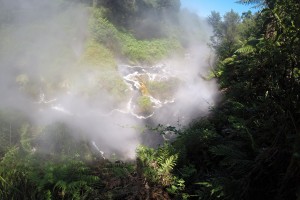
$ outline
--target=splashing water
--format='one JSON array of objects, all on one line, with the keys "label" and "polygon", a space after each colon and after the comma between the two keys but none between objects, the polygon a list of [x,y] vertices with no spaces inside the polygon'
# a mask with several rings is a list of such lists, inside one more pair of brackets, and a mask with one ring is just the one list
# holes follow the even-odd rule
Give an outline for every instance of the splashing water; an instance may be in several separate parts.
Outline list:
[{"label": "splashing water", "polygon": [[106,159],[104,155],[104,152],[100,150],[98,146],[96,145],[95,141],[92,141],[92,144],[94,147],[100,154],[103,159]]},{"label": "splashing water", "polygon": [[170,68],[163,64],[158,64],[160,65],[155,65],[151,67],[136,66],[124,65],[118,65],[118,69],[125,82],[129,87],[131,91],[135,91],[139,92],[141,96],[148,97],[151,103],[151,108],[152,112],[150,114],[140,113],[135,112],[137,106],[134,102],[134,97],[131,97],[127,105],[127,112],[139,119],[146,119],[150,118],[155,114],[155,110],[162,107],[162,106],[167,104],[174,103],[175,99],[168,100],[164,100],[156,98],[152,96],[147,87],[146,81],[150,82],[154,81],[158,82],[167,81],[171,78],[175,77],[171,72]]}]

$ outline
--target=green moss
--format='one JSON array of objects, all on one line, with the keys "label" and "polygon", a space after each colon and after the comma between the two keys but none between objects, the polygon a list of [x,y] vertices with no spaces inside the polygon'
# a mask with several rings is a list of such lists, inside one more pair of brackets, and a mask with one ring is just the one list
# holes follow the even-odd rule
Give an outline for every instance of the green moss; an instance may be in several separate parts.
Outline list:
[{"label": "green moss", "polygon": [[100,43],[112,51],[116,53],[118,50],[120,45],[119,44],[118,31],[114,25],[105,18],[103,13],[106,11],[102,8],[96,8],[92,10],[92,16],[89,23],[89,27],[91,34],[92,38],[96,41]]},{"label": "green moss", "polygon": [[108,92],[108,94],[112,96],[116,104],[117,103],[121,103],[125,101],[129,98],[129,94],[128,87],[125,83],[120,75],[115,71],[107,71],[100,74],[99,73],[98,82],[98,86]]},{"label": "green moss", "polygon": [[180,81],[176,78],[171,78],[171,79],[164,81],[148,81],[147,84],[149,91],[154,97],[159,99],[162,100],[169,100],[173,98],[174,94],[180,83]]},{"label": "green moss", "polygon": [[95,41],[89,41],[87,44],[85,51],[80,62],[80,65],[86,67],[90,67],[94,69],[102,69],[100,70],[107,69],[116,69],[117,64],[111,51],[106,48],[102,45]]},{"label": "green moss", "polygon": [[77,87],[81,96],[82,96],[88,100],[94,101],[98,99],[105,98],[107,102],[108,98],[111,105],[113,109],[114,108],[119,107],[119,105],[123,105],[128,102],[130,95],[128,87],[121,77],[118,73],[117,71],[109,70],[105,70],[103,71],[92,71],[90,80],[85,80],[84,84],[80,84],[79,88]]},{"label": "green moss", "polygon": [[152,103],[149,96],[140,96],[137,101],[138,109],[140,110],[137,110],[141,113],[146,114],[150,114],[152,111]]},{"label": "green moss", "polygon": [[179,42],[175,40],[167,38],[166,39],[144,40],[138,40],[134,38],[131,34],[125,33],[121,33],[120,37],[122,41],[121,45],[122,47],[122,54],[127,57],[131,60],[135,62],[143,62],[147,63],[152,64],[164,58],[177,51],[181,48]]}]

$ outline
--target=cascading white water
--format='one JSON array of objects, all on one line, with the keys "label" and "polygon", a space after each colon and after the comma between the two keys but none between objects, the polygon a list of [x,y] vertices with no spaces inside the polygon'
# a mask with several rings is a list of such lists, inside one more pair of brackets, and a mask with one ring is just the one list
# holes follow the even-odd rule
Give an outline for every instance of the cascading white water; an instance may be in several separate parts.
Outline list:
[{"label": "cascading white water", "polygon": [[98,146],[96,145],[95,141],[92,141],[92,144],[94,147],[100,154],[103,159],[106,159],[104,155],[104,152],[100,150]]},{"label": "cascading white water", "polygon": [[[119,72],[131,90],[132,91],[136,91],[140,93],[143,93],[140,91],[142,87],[145,87],[142,82],[140,77],[145,77],[146,80],[151,81],[155,81],[159,82],[163,81],[167,81],[171,78],[175,77],[172,73],[170,68],[163,64],[160,64],[149,67],[137,66],[123,65],[119,65],[118,68]],[[156,109],[160,108],[165,105],[170,103],[174,103],[175,99],[173,98],[169,100],[163,100],[156,98],[151,95],[151,93],[146,93],[148,94],[139,94],[141,95],[148,96],[152,104],[152,113],[146,115],[142,114],[138,114],[134,111],[136,106],[138,106],[133,103],[133,97],[131,98],[130,99],[127,105],[127,113],[129,113],[139,119],[146,119],[152,117],[154,114]]]},{"label": "cascading white water", "polygon": [[[157,81],[155,82],[167,81],[171,78],[176,78],[176,76],[172,73],[170,68],[163,64],[159,64],[151,67],[136,66],[124,65],[118,65],[118,70],[125,83],[126,83],[131,91],[132,98],[130,97],[125,107],[121,108],[115,108],[112,110],[105,114],[98,112],[99,116],[110,116],[112,113],[117,112],[125,114],[129,114],[139,119],[146,119],[151,118],[154,114],[156,110],[162,107],[167,104],[170,104],[175,102],[174,96],[169,99],[160,99],[156,98],[149,93],[145,94],[140,94],[143,84],[140,77],[143,77],[149,81]],[[72,110],[68,110],[65,105],[56,98],[49,100],[47,98],[41,89],[39,99],[37,103],[44,105],[48,105],[51,109],[62,113],[68,115],[77,115]],[[134,102],[134,98],[142,95],[147,96],[152,103],[151,108],[152,112],[147,114],[141,113],[136,113],[135,110],[138,105]],[[67,95],[71,94],[68,90]]]},{"label": "cascading white water", "polygon": [[[124,82],[128,87],[127,90],[129,97],[124,98],[122,103],[118,104],[109,103],[109,106],[105,106],[105,95],[101,98],[95,100],[99,103],[94,105],[82,96],[80,92],[68,90],[54,98],[50,98],[41,91],[39,99],[37,103],[40,105],[43,117],[46,117],[48,121],[52,118],[62,120],[68,124],[84,129],[85,134],[89,134],[90,140],[93,147],[103,158],[103,152],[108,157],[115,151],[120,152],[128,158],[134,158],[135,153],[135,149],[140,142],[154,146],[164,141],[172,140],[174,137],[174,132],[170,131],[166,131],[164,136],[152,136],[142,135],[137,127],[154,126],[161,124],[168,126],[185,126],[195,116],[207,112],[210,103],[213,102],[213,96],[215,89],[215,83],[203,80],[198,74],[192,73],[188,67],[175,67],[162,64],[150,66],[142,66],[118,65],[118,71]],[[94,84],[98,77],[92,73],[80,76],[80,87],[89,88],[89,84]],[[145,97],[148,101],[150,107],[148,112],[140,112],[138,101],[140,97]],[[101,91],[93,90],[93,92],[97,92],[101,95]],[[166,87],[161,90],[161,86]],[[173,85],[170,88],[168,84]],[[100,145],[96,145],[95,141]]]},{"label": "cascading white water", "polygon": [[[152,117],[163,108],[168,105],[176,103],[176,94],[171,94],[166,98],[160,98],[153,96],[151,92],[149,92],[145,82],[144,81],[160,83],[162,82],[167,83],[171,79],[175,79],[188,82],[184,79],[189,79],[189,74],[185,74],[186,72],[185,70],[181,71],[176,71],[171,67],[167,65],[163,64],[159,64],[152,66],[135,66],[120,64],[118,67],[118,71],[124,82],[128,87],[130,91],[131,97],[129,98],[127,103],[121,104],[125,106],[120,107],[116,107],[104,113],[102,109],[99,113],[97,107],[88,113],[102,117],[108,117],[115,113],[126,114],[130,115],[137,119],[144,120]],[[62,113],[66,115],[82,117],[82,112],[79,110],[77,114],[76,111],[69,109],[65,103],[60,101],[59,97],[48,100],[42,90],[40,93],[40,98],[37,103],[41,104],[46,105],[53,110]],[[138,110],[137,97],[144,96],[150,99],[151,105],[151,113],[135,112]],[[65,96],[69,96],[73,93],[67,90]],[[89,75],[87,76],[82,78],[90,78],[94,76]],[[147,91],[143,93],[142,91],[143,87]],[[75,96],[69,98],[77,98],[76,93]],[[88,79],[87,82],[91,82]],[[174,117],[178,117],[176,114]],[[185,116],[180,116],[183,118]],[[178,91],[172,92],[174,93]]]}]

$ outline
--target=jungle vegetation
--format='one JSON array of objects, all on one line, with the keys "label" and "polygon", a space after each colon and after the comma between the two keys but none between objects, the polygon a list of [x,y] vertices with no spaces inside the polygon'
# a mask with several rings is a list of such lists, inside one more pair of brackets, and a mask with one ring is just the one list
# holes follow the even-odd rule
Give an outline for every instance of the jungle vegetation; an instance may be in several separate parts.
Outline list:
[{"label": "jungle vegetation", "polygon": [[[209,45],[215,50],[217,57],[214,68],[208,78],[217,79],[222,99],[211,111],[209,116],[195,120],[189,126],[178,129],[169,126],[159,125],[153,129],[159,134],[172,130],[178,137],[173,141],[160,146],[156,149],[144,146],[138,147],[136,161],[125,162],[117,160],[106,161],[94,154],[88,144],[77,139],[72,139],[71,130],[62,123],[57,122],[45,127],[35,127],[27,117],[12,109],[0,109],[0,199],[181,199],[194,199],[213,200],[217,199],[248,200],[258,199],[267,200],[293,200],[300,199],[300,73],[299,65],[300,55],[300,2],[295,0],[257,0],[240,0],[239,3],[248,4],[261,7],[257,13],[246,12],[241,16],[233,11],[229,11],[223,16],[213,11],[207,20],[213,28],[213,34]],[[99,67],[110,75],[100,79],[105,90],[121,99],[125,89],[116,73],[115,57],[122,57],[133,63],[145,63],[150,64],[169,55],[175,51],[180,52],[187,44],[177,21],[180,8],[180,0],[138,0],[134,1],[126,0],[111,1],[107,0],[90,1],[80,0],[64,0],[61,6],[67,3],[80,2],[89,6],[89,28],[90,35],[83,55],[76,69],[84,65],[92,68]],[[2,10],[0,6],[0,28],[14,19],[11,12]],[[24,75],[15,80],[26,89],[35,91],[29,84],[31,78]],[[39,143],[48,132],[55,134],[54,141],[48,144]],[[142,109],[148,110],[149,99],[141,98]],[[49,153],[40,151],[39,145],[46,145]],[[149,26],[136,29],[138,23]],[[153,19],[146,18],[148,14],[157,17]],[[156,20],[162,16],[166,16],[164,21]],[[18,11],[17,0],[13,8]],[[165,87],[152,83],[152,87]],[[145,28],[153,31],[144,33]]]}]

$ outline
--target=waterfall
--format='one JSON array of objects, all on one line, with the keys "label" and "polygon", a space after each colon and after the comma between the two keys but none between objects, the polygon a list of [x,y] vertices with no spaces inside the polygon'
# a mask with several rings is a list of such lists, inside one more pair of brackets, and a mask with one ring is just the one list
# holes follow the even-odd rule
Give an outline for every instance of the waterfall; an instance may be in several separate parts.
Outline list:
[{"label": "waterfall", "polygon": [[168,81],[171,78],[175,77],[171,72],[170,68],[163,64],[159,64],[150,67],[148,66],[141,66],[119,65],[118,68],[119,72],[125,82],[129,87],[131,91],[135,91],[139,94],[136,96],[140,97],[143,96],[149,98],[151,104],[151,113],[137,113],[138,106],[135,101],[137,97],[133,97],[129,100],[127,108],[127,112],[139,119],[145,119],[150,118],[154,115],[156,110],[167,104],[175,103],[174,97],[169,100],[160,99],[153,96],[149,90],[148,85],[147,87],[147,82],[155,82],[159,83],[164,81]]}]

